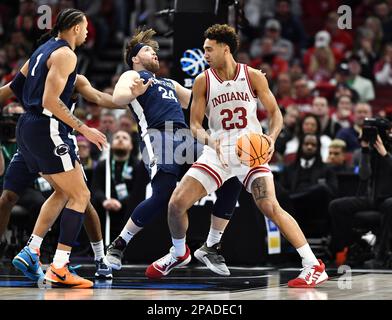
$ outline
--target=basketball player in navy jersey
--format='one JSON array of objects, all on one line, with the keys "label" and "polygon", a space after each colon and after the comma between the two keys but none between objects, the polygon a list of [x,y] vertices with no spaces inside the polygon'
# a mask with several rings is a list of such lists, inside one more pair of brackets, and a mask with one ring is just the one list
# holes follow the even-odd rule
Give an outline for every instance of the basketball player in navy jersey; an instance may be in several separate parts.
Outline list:
[{"label": "basketball player in navy jersey", "polygon": [[[8,224],[12,209],[15,205],[25,190],[32,185],[39,176],[38,172],[30,172],[22,155],[17,152],[13,157],[4,175],[3,191],[0,198],[0,239],[6,229]],[[87,233],[95,256],[96,271],[95,276],[98,278],[112,279],[112,271],[104,256],[104,247],[99,216],[90,202],[86,210],[86,216],[84,224]],[[93,87],[85,76],[78,74],[75,83],[75,91],[88,101],[89,101],[105,108],[120,108],[112,102],[112,95],[101,92]],[[34,228],[33,234],[37,237],[44,238],[49,229],[50,229],[68,200],[64,197],[62,201],[56,201],[56,207],[43,206]],[[25,81],[24,75],[19,71],[13,81],[0,88],[0,103],[15,95],[23,104],[23,88]],[[34,266],[27,261],[26,267],[22,270],[25,275],[32,280],[36,281],[42,273],[39,269],[32,273]]]},{"label": "basketball player in navy jersey", "polygon": [[[43,204],[50,207],[64,195],[68,200],[62,212],[59,241],[53,262],[46,272],[45,277],[46,281],[56,285],[75,288],[87,288],[92,287],[93,283],[70,272],[68,268],[69,258],[71,250],[83,224],[84,214],[90,199],[90,193],[86,185],[76,152],[73,140],[68,136],[73,129],[77,130],[101,150],[106,144],[106,138],[102,133],[85,125],[72,114],[70,103],[76,77],[76,68],[77,58],[74,52],[75,48],[83,44],[87,35],[87,20],[83,12],[75,9],[65,9],[59,13],[52,31],[54,36],[36,50],[21,70],[26,79],[23,91],[23,104],[27,112],[22,115],[18,123],[16,132],[18,149],[24,158],[30,171],[39,172],[54,188],[54,194]],[[23,260],[32,259],[39,265],[38,251],[28,247],[13,260],[14,265],[18,263],[21,271],[25,265]],[[40,247],[42,239],[33,234],[28,242],[35,247]]]},{"label": "basketball player in navy jersey", "polygon": [[[126,48],[125,59],[131,70],[122,74],[117,83],[113,95],[113,101],[118,105],[129,104],[131,110],[139,121],[139,131],[141,138],[141,150],[144,162],[151,178],[152,192],[151,197],[143,201],[136,207],[122,232],[107,249],[107,258],[113,269],[117,270],[121,269],[121,261],[125,248],[134,235],[138,232],[155,217],[167,213],[167,204],[179,177],[183,160],[179,145],[186,150],[188,158],[187,163],[192,163],[197,157],[197,151],[201,152],[202,146],[196,143],[185,121],[182,109],[187,107],[190,101],[191,91],[183,87],[171,79],[159,78],[154,75],[159,70],[159,63],[157,55],[158,43],[151,38],[156,33],[151,29],[142,31],[138,29]],[[206,242],[201,248],[207,258],[203,261],[213,272],[229,276],[230,272],[218,250],[223,232],[234,210],[241,188],[237,178],[229,180],[217,194],[217,200],[214,206],[210,231]]]}]

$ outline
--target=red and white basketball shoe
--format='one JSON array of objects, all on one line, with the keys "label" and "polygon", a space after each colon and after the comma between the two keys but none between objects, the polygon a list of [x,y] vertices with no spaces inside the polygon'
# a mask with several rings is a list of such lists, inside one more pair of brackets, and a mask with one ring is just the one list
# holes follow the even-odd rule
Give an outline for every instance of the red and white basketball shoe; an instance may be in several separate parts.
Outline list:
[{"label": "red and white basketball shoe", "polygon": [[307,266],[302,269],[301,272],[297,278],[293,279],[288,282],[288,286],[292,288],[313,288],[327,280],[328,280],[328,276],[325,270],[325,266],[323,262],[318,258],[319,265]]},{"label": "red and white basketball shoe", "polygon": [[150,279],[159,279],[167,275],[170,271],[176,267],[183,266],[187,264],[191,261],[191,256],[189,247],[186,244],[186,251],[184,256],[180,257],[175,257],[174,253],[176,248],[171,247],[170,252],[166,255],[153,263],[146,269],[145,275]]}]

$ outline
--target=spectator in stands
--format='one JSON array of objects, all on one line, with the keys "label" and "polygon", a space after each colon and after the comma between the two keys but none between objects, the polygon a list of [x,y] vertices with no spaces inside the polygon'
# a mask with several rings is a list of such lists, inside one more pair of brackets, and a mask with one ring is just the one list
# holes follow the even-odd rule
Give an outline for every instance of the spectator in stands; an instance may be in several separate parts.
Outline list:
[{"label": "spectator in stands", "polygon": [[302,65],[301,60],[297,59],[294,59],[291,63],[289,73],[293,84],[296,80],[297,80],[303,77],[304,77],[304,71]]},{"label": "spectator in stands", "polygon": [[305,76],[294,81],[294,103],[298,108],[301,114],[302,115],[307,114],[305,113],[311,112],[311,106],[313,101],[313,97],[311,93],[310,83],[309,82],[306,78]]},{"label": "spectator in stands", "polygon": [[353,172],[353,170],[351,166],[351,164],[347,163],[348,161],[346,151],[346,144],[343,140],[337,139],[333,139],[335,140],[332,140],[329,146],[329,153],[327,161],[328,166],[333,169],[335,173],[338,173]]},{"label": "spectator in stands", "polygon": [[338,99],[342,96],[348,96],[354,104],[358,102],[359,100],[359,95],[356,90],[355,90],[351,88],[345,83],[338,83],[335,88],[333,103],[334,105],[338,105],[337,104]]},{"label": "spectator in stands", "polygon": [[288,72],[288,62],[281,58],[274,52],[273,47],[273,40],[268,37],[263,37],[260,43],[261,44],[260,49],[261,47],[261,54],[252,60],[251,65],[252,67],[257,68],[263,63],[267,63],[271,66],[272,70],[272,79],[276,79],[279,74],[283,72]]},{"label": "spectator in stands", "polygon": [[345,52],[353,50],[353,39],[351,35],[347,30],[339,28],[339,24],[338,22],[339,16],[336,11],[331,11],[328,15],[326,23],[325,28],[329,33],[331,37],[331,47],[336,50],[340,52],[341,56],[343,57]]},{"label": "spectator in stands", "polygon": [[309,48],[305,53],[303,57],[303,63],[306,70],[308,70],[309,66],[311,62],[311,58],[314,54],[315,51],[319,48],[328,48],[332,51],[335,61],[335,63],[339,63],[343,57],[341,52],[338,49],[331,47],[331,37],[328,31],[323,30],[316,33],[315,38],[314,47]]},{"label": "spectator in stands", "polygon": [[119,130],[121,130],[125,131],[131,135],[132,141],[133,149],[131,153],[131,156],[136,158],[134,159],[139,159],[140,157],[139,141],[138,126],[134,118],[134,117],[128,109],[126,113],[126,114],[120,116],[119,121]]},{"label": "spectator in stands", "polygon": [[309,66],[307,70],[307,74],[311,79],[317,83],[324,82],[328,82],[333,76],[335,69],[335,59],[331,49],[328,47],[320,47],[316,49],[310,57],[310,62]]},{"label": "spectator in stands", "polygon": [[307,42],[307,36],[304,29],[302,22],[296,16],[292,14],[291,7],[291,0],[277,0],[276,2],[275,17],[280,23],[282,31],[281,35],[283,38],[288,40],[296,46],[296,51],[298,56],[302,50],[306,48]]},{"label": "spectator in stands", "polygon": [[335,135],[342,128],[348,128],[352,125],[353,104],[350,96],[346,95],[342,95],[338,97],[336,111],[332,114],[331,118],[334,124],[335,128]]},{"label": "spectator in stands", "polygon": [[113,237],[121,231],[124,222],[123,219],[128,212],[128,208],[132,192],[134,175],[137,164],[134,158],[130,156],[133,148],[131,137],[127,132],[120,130],[113,135],[113,140],[111,144],[111,158],[110,162],[111,170],[111,198],[107,199],[105,193],[105,171],[106,161],[104,160],[99,162],[93,173],[91,191],[93,203],[101,219],[102,226],[105,225],[104,215],[106,210],[109,211],[111,218],[111,236]]},{"label": "spectator in stands", "polygon": [[100,124],[100,120],[102,111],[102,108],[93,104],[89,103],[87,103],[87,108],[86,106],[87,112],[87,118],[86,125],[90,127],[97,128],[98,128]]},{"label": "spectator in stands", "polygon": [[288,40],[281,37],[281,26],[278,20],[274,19],[270,19],[266,21],[265,30],[265,35],[273,40],[274,44],[273,43],[273,48],[274,52],[276,52],[278,56],[287,61],[289,61],[292,59],[294,52],[293,44]]},{"label": "spectator in stands", "polygon": [[[290,193],[290,198],[293,203],[295,217],[300,224],[310,233],[315,231],[312,221],[317,220],[322,220],[325,222],[329,219],[327,210],[329,201],[333,198],[337,191],[337,179],[335,174],[321,159],[320,148],[321,146],[319,138],[314,134],[304,134],[300,141],[296,161],[292,164],[284,168],[280,180],[282,187]],[[327,223],[325,223],[322,232],[325,236],[328,231],[326,228]]]},{"label": "spectator in stands", "polygon": [[384,38],[383,37],[383,42],[388,42],[392,41],[392,36],[391,32],[392,28],[392,20],[391,16],[390,7],[386,1],[377,1],[374,6],[374,13],[380,20],[382,25]]},{"label": "spectator in stands", "polygon": [[283,127],[275,143],[275,153],[277,153],[277,162],[283,163],[283,157],[286,147],[287,142],[294,138],[297,124],[299,121],[299,114],[298,109],[294,106],[290,106],[286,108],[288,109],[284,109],[283,123]]},{"label": "spectator in stands", "polygon": [[237,52],[236,61],[239,63],[241,63],[245,64],[250,65],[251,61],[250,56],[248,52],[248,50],[240,50]]},{"label": "spectator in stands", "polygon": [[294,138],[287,142],[286,146],[285,155],[290,158],[289,155],[298,153],[300,142],[305,134],[313,134],[319,137],[320,143],[321,157],[324,162],[328,159],[328,148],[331,141],[331,138],[326,135],[320,135],[321,129],[320,123],[318,119],[315,115],[311,114],[306,114],[300,123],[299,132]]},{"label": "spectator in stands", "polygon": [[374,69],[375,74],[375,78],[378,84],[384,85],[388,85],[392,86],[392,42],[385,45],[384,54],[380,61],[377,62]]},{"label": "spectator in stands", "polygon": [[350,74],[349,78],[347,82],[349,86],[356,90],[358,92],[360,101],[363,102],[367,102],[372,100],[375,98],[375,94],[373,85],[371,81],[361,76],[361,67],[360,56],[354,54],[349,57],[348,64]]},{"label": "spectator in stands", "polygon": [[326,98],[322,97],[315,97],[313,100],[311,113],[317,117],[320,123],[320,131],[321,135],[326,135],[330,137],[330,138],[334,138],[334,137],[336,133],[336,127],[330,116],[330,112],[328,102]]},{"label": "spectator in stands", "polygon": [[358,138],[362,131],[362,127],[364,122],[364,119],[372,117],[372,108],[369,104],[365,103],[357,103],[354,108],[354,121],[353,125],[348,128],[343,128],[338,131],[336,135],[336,138],[340,139],[345,141],[347,145],[347,152],[353,152],[361,147]]},{"label": "spectator in stands", "polygon": [[100,131],[106,135],[108,141],[112,141],[112,138],[114,134],[118,129],[118,122],[115,116],[112,111],[106,111],[102,114],[101,114],[99,127],[98,128]]},{"label": "spectator in stands", "polygon": [[[374,32],[368,28],[364,28],[359,31],[358,42],[359,47],[356,53],[359,56],[362,69],[362,76],[369,79],[373,81],[374,77],[373,71],[374,65],[377,59],[377,53],[380,51],[375,49],[378,47],[375,44],[375,39]],[[377,22],[379,19],[375,18]]]},{"label": "spectator in stands", "polygon": [[294,103],[293,94],[292,82],[289,73],[282,73],[278,75],[278,76],[275,88],[275,97],[279,106],[285,108],[287,108],[289,105]]}]

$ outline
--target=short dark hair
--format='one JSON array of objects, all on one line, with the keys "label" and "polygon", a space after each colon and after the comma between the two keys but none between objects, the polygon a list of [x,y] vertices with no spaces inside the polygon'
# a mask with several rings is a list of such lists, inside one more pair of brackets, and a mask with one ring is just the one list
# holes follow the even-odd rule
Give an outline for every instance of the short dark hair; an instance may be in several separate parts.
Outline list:
[{"label": "short dark hair", "polygon": [[135,46],[140,43],[142,43],[151,47],[155,50],[153,51],[158,51],[159,47],[158,42],[152,39],[152,38],[156,33],[153,29],[149,29],[137,28],[134,33],[132,37],[127,44],[125,50],[124,59],[126,64],[128,64],[130,68],[133,68],[132,57],[131,55]]},{"label": "short dark hair", "polygon": [[204,37],[207,39],[214,40],[218,43],[223,43],[229,46],[231,54],[235,54],[239,46],[239,39],[237,34],[234,28],[226,24],[215,24],[207,29],[204,34]]}]

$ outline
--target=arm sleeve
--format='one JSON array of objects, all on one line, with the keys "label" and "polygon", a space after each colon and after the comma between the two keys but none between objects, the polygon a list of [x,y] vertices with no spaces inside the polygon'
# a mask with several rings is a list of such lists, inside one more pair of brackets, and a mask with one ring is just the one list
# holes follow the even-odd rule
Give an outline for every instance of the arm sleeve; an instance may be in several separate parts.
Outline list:
[{"label": "arm sleeve", "polygon": [[25,77],[21,72],[18,72],[14,79],[13,80],[10,85],[10,87],[13,92],[18,99],[21,104],[23,105],[23,89],[26,78]]}]

